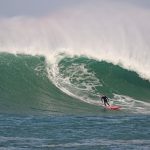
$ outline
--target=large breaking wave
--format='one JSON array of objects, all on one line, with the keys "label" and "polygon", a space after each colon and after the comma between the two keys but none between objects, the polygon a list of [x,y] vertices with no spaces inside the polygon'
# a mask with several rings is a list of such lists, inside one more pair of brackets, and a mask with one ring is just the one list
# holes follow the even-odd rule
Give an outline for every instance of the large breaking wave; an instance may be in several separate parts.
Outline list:
[{"label": "large breaking wave", "polygon": [[149,69],[150,63],[150,45],[149,41],[150,37],[150,16],[149,3],[145,0],[146,6],[140,4],[140,1],[114,1],[110,0],[108,1],[84,0],[74,5],[68,5],[64,6],[59,10],[55,10],[46,16],[37,17],[19,16],[8,18],[0,18],[0,66],[1,71],[0,78],[0,93],[1,107],[0,111],[5,112],[11,111],[18,112],[49,112],[53,113],[76,112],[99,112],[99,95],[106,94],[112,99],[114,104],[119,104],[126,110],[133,112],[140,112],[149,113],[149,105],[150,73]]},{"label": "large breaking wave", "polygon": [[139,77],[137,73],[130,71],[124,69],[117,65],[115,65],[103,61],[99,61],[82,56],[77,56],[71,57],[67,55],[63,54],[57,55],[58,60],[53,64],[49,64],[43,56],[18,55],[14,55],[6,53],[1,53],[0,58],[0,72],[1,70],[0,79],[1,84],[0,87],[0,94],[1,112],[12,113],[36,113],[61,114],[66,113],[70,114],[83,113],[102,113],[103,111],[101,105],[100,96],[104,94],[109,96],[112,104],[122,105],[122,112],[139,113],[149,113],[149,102],[150,96],[149,92],[150,88],[150,84],[148,80],[145,80]]}]

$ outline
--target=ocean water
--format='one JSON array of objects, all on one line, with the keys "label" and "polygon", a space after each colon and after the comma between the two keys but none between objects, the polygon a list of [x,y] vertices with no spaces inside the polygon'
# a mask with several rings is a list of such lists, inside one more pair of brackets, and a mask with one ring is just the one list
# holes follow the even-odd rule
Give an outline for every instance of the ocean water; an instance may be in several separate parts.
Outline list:
[{"label": "ocean water", "polygon": [[138,116],[139,115],[129,116],[96,116],[47,116],[41,117],[37,116],[33,116],[1,115],[0,118],[0,149],[8,149],[12,150],[16,149],[21,150],[33,149],[31,150],[42,149],[46,150],[49,149],[61,150],[63,149],[84,150],[88,150],[92,149],[99,150],[107,149],[114,150],[121,150],[132,149],[136,150],[139,149],[144,150],[148,150],[150,146],[150,140],[149,136],[150,132],[149,129],[150,121],[150,117],[146,115]]},{"label": "ocean water", "polygon": [[[135,72],[124,69],[118,65],[114,65],[104,61],[99,61],[83,56],[78,56],[70,57],[65,54],[60,54],[61,60],[56,64],[52,65],[47,63],[45,57],[41,56],[21,55],[17,55],[5,53],[1,53],[0,58],[0,113],[0,149],[20,149],[54,149],[58,150],[67,149],[112,149],[116,150],[129,149],[141,149],[148,150],[150,146],[150,132],[149,128],[150,124],[150,106],[149,102],[150,94],[150,84],[148,80],[143,79]],[[100,96],[104,93],[109,96],[111,104],[118,105],[122,107],[120,111],[112,111],[104,109],[100,100]]]},{"label": "ocean water", "polygon": [[[57,8],[53,7],[52,1],[48,1],[53,9],[40,15],[32,15],[24,12],[24,9],[17,9],[22,11],[14,16],[13,13],[9,16],[0,16],[0,150],[35,150],[39,149],[62,150],[92,150],[150,150],[150,58],[150,4],[148,0],[115,0],[79,0],[61,0],[61,5],[57,0],[55,5],[60,5]],[[101,95],[108,95],[111,105],[118,105],[122,108],[119,111],[105,110],[100,99]]]}]

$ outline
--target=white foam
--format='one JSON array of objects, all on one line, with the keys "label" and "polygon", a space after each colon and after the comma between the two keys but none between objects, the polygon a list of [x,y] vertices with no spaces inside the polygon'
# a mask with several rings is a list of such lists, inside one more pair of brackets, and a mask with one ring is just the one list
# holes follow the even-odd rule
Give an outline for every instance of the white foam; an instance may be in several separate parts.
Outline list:
[{"label": "white foam", "polygon": [[[94,73],[89,71],[85,66],[85,64],[73,64],[65,70],[65,74],[63,74],[60,72],[60,68],[61,68],[58,64],[60,60],[60,57],[57,61],[56,59],[56,63],[47,66],[48,77],[50,78],[50,79],[54,84],[57,87],[62,91],[68,95],[81,100],[87,103],[93,104],[96,105],[101,105],[101,103],[92,99],[90,99],[90,95],[95,96],[96,98],[96,96],[93,89],[97,86],[97,85],[102,86],[102,85],[99,80],[95,75]],[[67,71],[70,75],[69,76],[65,76],[66,73],[67,75]],[[74,82],[70,81],[72,80],[76,80]],[[90,84],[91,82],[89,81],[92,81],[92,84]],[[76,76],[74,79],[74,75]],[[86,79],[85,77],[86,75]]]},{"label": "white foam", "polygon": [[123,95],[114,94],[114,98],[112,100],[113,104],[116,105],[122,106],[122,110],[123,109],[127,110],[133,113],[137,113],[150,114],[150,103],[139,100],[137,100],[131,97]]}]

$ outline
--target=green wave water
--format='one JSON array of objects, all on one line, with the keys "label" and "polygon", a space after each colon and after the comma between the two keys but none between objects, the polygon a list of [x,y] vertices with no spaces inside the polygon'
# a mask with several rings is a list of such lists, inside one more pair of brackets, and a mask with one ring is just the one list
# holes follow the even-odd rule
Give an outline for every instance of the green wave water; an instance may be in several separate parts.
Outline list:
[{"label": "green wave water", "polygon": [[[49,64],[43,56],[20,55],[16,55],[5,53],[1,53],[0,56],[0,113],[15,113],[40,114],[97,114],[106,113],[101,105],[99,96],[104,94],[108,95],[111,100],[111,103],[121,105],[122,107],[121,113],[131,113],[135,112],[140,113],[149,113],[150,86],[150,82],[139,77],[137,73],[124,69],[118,65],[114,65],[110,63],[103,61],[99,61],[89,58],[81,56],[73,56],[75,57],[64,56],[57,62],[53,64]],[[112,113],[118,113],[117,111]]]}]

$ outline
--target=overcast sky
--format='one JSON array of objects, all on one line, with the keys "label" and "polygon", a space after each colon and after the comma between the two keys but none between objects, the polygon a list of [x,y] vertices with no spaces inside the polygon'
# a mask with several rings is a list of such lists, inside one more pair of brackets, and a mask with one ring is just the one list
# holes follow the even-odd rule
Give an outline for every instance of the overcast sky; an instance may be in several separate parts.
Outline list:
[{"label": "overcast sky", "polygon": [[81,2],[85,4],[89,2],[92,4],[92,3],[96,2],[95,4],[97,4],[97,2],[106,1],[120,2],[130,3],[135,5],[139,5],[141,7],[150,8],[150,0],[0,0],[0,17],[5,17],[22,16],[41,16],[46,15],[52,12],[70,7],[79,6]]},{"label": "overcast sky", "polygon": [[0,0],[0,16],[3,17],[21,16],[40,16],[45,15],[55,10],[65,8],[63,7],[68,7],[69,5],[73,5],[80,4],[81,1],[84,1],[82,0]]}]

